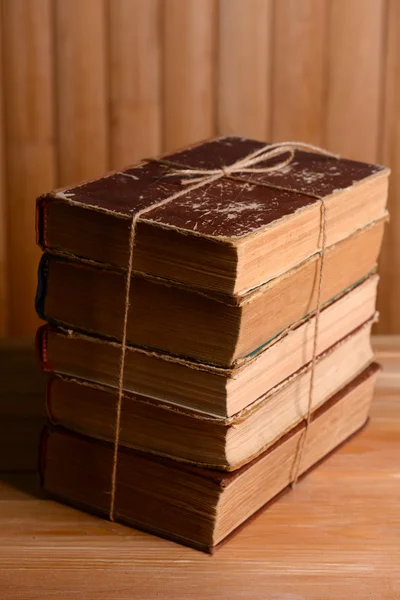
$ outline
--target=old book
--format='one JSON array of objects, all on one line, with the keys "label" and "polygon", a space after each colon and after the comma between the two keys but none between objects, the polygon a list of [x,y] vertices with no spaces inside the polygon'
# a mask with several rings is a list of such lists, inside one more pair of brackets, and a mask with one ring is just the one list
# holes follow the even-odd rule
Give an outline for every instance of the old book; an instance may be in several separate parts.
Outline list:
[{"label": "old book", "polygon": [[[281,438],[264,453],[247,465],[231,473],[225,473],[189,465],[122,447],[119,447],[114,519],[119,521],[206,551],[211,551],[253,514],[289,485],[294,475],[294,467],[304,426],[303,422]],[[113,445],[69,432],[61,428],[48,429],[43,437],[41,470],[44,488],[53,496],[75,506],[106,516],[109,512],[113,455]],[[374,363],[335,396],[314,413],[309,427],[299,467],[299,473],[305,472],[347,438],[364,425],[367,420],[377,368]]]},{"label": "old book", "polygon": [[[315,317],[310,317],[275,339],[260,352],[231,369],[221,368],[182,359],[132,346],[127,347],[124,380],[125,390],[177,405],[218,416],[229,417],[237,413],[262,395],[311,361],[315,327]],[[121,353],[121,344],[69,330],[45,326],[38,330],[37,341],[38,353],[44,370],[86,380],[95,383],[117,388]],[[373,275],[326,306],[320,313],[317,354],[321,354],[374,315],[378,276]]]},{"label": "old book", "polygon": [[[120,441],[121,445],[223,470],[234,470],[253,459],[307,416],[309,398],[311,366],[307,365],[254,402],[245,409],[229,418],[213,417],[194,411],[187,410],[142,396],[125,395],[122,403]],[[116,390],[108,387],[91,385],[84,381],[54,375],[49,381],[47,391],[47,409],[51,421],[68,429],[93,437],[110,441],[114,440],[117,397]],[[374,360],[370,342],[371,320],[317,358],[315,368],[312,401],[312,410],[316,409],[365,369]]]},{"label": "old book", "polygon": [[[148,278],[136,277],[131,287],[131,300],[127,334],[129,343],[140,346],[221,366],[230,366],[252,354],[289,326],[313,312],[316,306],[317,285],[320,262],[319,256],[314,256],[288,272],[241,298],[240,303],[230,303],[229,299],[207,297],[192,290],[187,290]],[[46,320],[89,333],[97,334],[116,340],[120,339],[124,310],[125,281],[123,272],[94,266],[83,262],[44,254],[40,271],[37,304],[39,315]],[[375,268],[382,240],[384,224],[382,219],[361,230],[329,249],[326,253],[321,301],[323,305],[366,276]]]},{"label": "old book", "polygon": [[[327,245],[331,246],[386,214],[387,187],[389,170],[383,167],[306,152],[296,151],[293,163],[278,171],[266,174],[236,173],[254,184],[235,181],[225,177],[196,191],[189,192],[158,209],[151,206],[185,188],[180,177],[169,177],[171,169],[153,162],[145,163],[110,174],[100,179],[55,191],[40,198],[38,202],[38,242],[45,248],[124,268],[127,264],[131,218],[137,211],[147,208],[152,209],[140,217],[137,225],[133,265],[135,271],[183,283],[187,286],[231,294],[240,294],[281,275],[314,254],[320,246],[321,214],[319,195],[325,199],[327,211]],[[183,165],[213,169],[232,164],[265,145],[259,141],[225,136],[168,156],[169,160]],[[256,185],[257,181],[272,184],[275,189]],[[274,159],[257,167],[270,166],[280,160]]]}]

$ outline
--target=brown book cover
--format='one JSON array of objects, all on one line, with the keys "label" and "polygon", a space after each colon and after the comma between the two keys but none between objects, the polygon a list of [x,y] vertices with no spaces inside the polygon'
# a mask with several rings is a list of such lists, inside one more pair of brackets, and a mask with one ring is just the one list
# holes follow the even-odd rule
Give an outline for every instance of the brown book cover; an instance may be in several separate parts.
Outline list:
[{"label": "brown book cover", "polygon": [[[291,163],[278,171],[266,173],[235,173],[247,182],[224,177],[195,191],[188,192],[160,207],[152,209],[153,205],[184,189],[180,176],[170,177],[172,169],[156,162],[146,162],[108,174],[100,179],[57,190],[38,199],[38,242],[43,248],[121,267],[127,266],[131,218],[140,210],[149,209],[139,219],[136,228],[133,270],[180,282],[189,286],[230,294],[240,294],[278,276],[315,253],[319,248],[321,219],[320,198],[324,199],[327,210],[327,246],[331,245],[386,214],[387,182],[389,170],[379,166],[297,150]],[[232,164],[264,146],[262,142],[236,137],[221,137],[169,155],[168,160],[182,166],[217,169]],[[281,158],[275,158],[256,166],[274,166]]]}]

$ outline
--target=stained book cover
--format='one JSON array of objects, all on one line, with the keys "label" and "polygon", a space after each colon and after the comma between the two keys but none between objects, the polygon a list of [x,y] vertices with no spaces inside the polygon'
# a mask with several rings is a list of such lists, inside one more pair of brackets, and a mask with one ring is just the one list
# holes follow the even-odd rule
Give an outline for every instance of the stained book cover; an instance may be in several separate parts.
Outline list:
[{"label": "stained book cover", "polygon": [[[341,159],[298,150],[293,162],[283,169],[265,174],[247,173],[242,177],[254,181],[254,185],[244,185],[226,178],[209,185],[203,190],[190,193],[164,206],[146,214],[145,220],[161,227],[179,229],[196,236],[228,239],[243,236],[258,230],[308,205],[318,203],[316,196],[326,197],[380,172],[389,171],[385,167],[346,159]],[[180,177],[166,177],[166,168],[156,162],[144,163],[105,175],[99,179],[54,191],[39,198],[39,207],[50,200],[55,199],[74,205],[79,204],[107,214],[114,214],[130,220],[137,211],[147,208],[175,193],[180,187]],[[221,137],[166,156],[168,160],[183,166],[213,169],[232,164],[264,146],[263,142],[237,137]],[[45,234],[44,223],[39,219],[38,242],[45,246]],[[259,188],[255,185],[259,181],[265,181],[282,189]],[[268,162],[268,166],[272,166],[280,160],[275,157]],[[292,194],[283,188],[295,189],[298,193]]]},{"label": "stained book cover", "polygon": [[[183,183],[181,177],[171,176],[168,167],[155,161],[120,170],[93,181],[55,191],[38,198],[38,241],[42,248],[125,268],[127,263],[131,219],[140,211],[145,210],[136,224],[133,270],[177,281],[191,286],[229,294],[240,294],[278,276],[317,251],[319,246],[321,198],[326,199],[327,245],[331,245],[386,214],[387,180],[389,170],[384,167],[297,150],[291,163],[283,168],[269,173],[237,173],[241,181],[225,177],[190,192],[190,176]],[[167,156],[169,161],[177,165],[216,169],[231,164],[266,145],[259,141],[224,136]],[[269,243],[271,260],[262,251],[262,243],[254,240],[278,227],[280,242]],[[266,263],[260,270],[250,261],[254,250]],[[186,192],[160,207],[152,208],[154,204],[169,198],[179,191]],[[284,244],[289,241],[296,244],[292,257]],[[274,158],[257,166],[273,166],[280,159]],[[293,237],[293,226],[299,239]],[[349,203],[350,195],[355,205]]]}]

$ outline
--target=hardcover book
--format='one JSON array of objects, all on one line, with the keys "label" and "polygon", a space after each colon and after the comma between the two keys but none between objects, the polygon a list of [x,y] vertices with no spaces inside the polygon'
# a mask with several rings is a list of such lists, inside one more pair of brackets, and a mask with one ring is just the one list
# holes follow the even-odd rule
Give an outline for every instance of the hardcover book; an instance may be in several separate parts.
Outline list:
[{"label": "hardcover book", "polygon": [[[123,268],[127,266],[131,219],[140,210],[147,209],[136,225],[135,248],[133,264],[134,271],[182,283],[186,286],[233,295],[239,295],[283,274],[315,254],[320,247],[321,219],[321,197],[326,205],[327,246],[332,246],[373,221],[385,216],[389,170],[383,167],[296,150],[293,161],[284,168],[268,173],[236,173],[245,183],[224,177],[195,191],[189,191],[161,207],[151,209],[155,203],[170,197],[183,188],[180,176],[171,177],[172,169],[156,161],[147,162],[109,174],[97,180],[65,188],[42,196],[38,201],[38,240],[43,248]],[[165,157],[176,166],[217,169],[230,165],[263,147],[264,143],[237,137],[221,137]],[[256,166],[273,166],[280,158],[274,158]]]}]

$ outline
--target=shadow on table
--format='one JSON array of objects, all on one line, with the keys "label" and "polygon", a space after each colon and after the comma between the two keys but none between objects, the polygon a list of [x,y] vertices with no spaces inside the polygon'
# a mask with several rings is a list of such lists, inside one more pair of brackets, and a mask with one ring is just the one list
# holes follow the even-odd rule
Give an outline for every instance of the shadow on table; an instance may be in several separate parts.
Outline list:
[{"label": "shadow on table", "polygon": [[38,366],[35,356],[33,340],[12,340],[0,343],[0,480],[6,481],[21,490],[36,495],[40,495],[39,479],[37,473],[40,435],[46,421],[45,396],[45,377]]},{"label": "shadow on table", "polygon": [[39,499],[46,498],[46,494],[41,487],[38,473],[32,472],[0,472],[0,483],[6,483],[11,487],[19,491]]}]

